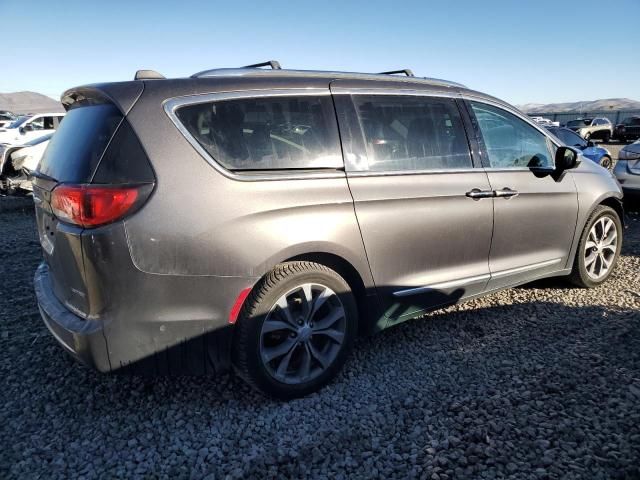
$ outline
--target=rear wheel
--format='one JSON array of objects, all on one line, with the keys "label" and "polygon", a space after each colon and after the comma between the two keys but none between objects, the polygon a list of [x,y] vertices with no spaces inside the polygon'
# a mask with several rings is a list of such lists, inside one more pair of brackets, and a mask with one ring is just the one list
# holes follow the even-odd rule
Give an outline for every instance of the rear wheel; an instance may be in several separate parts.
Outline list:
[{"label": "rear wheel", "polygon": [[591,288],[598,286],[606,281],[614,269],[618,259],[622,242],[622,227],[620,219],[616,211],[608,206],[600,205],[594,210],[586,224],[579,243],[570,279],[575,284],[582,287]]},{"label": "rear wheel", "polygon": [[611,171],[613,163],[611,157],[607,156],[603,156],[600,160],[600,165],[605,168]]},{"label": "rear wheel", "polygon": [[256,389],[267,395],[284,399],[303,396],[319,389],[335,377],[342,367],[351,349],[357,329],[357,311],[355,299],[346,281],[334,271],[323,265],[307,262],[292,262],[279,265],[256,285],[245,303],[236,326],[232,356],[234,366],[238,374]]}]

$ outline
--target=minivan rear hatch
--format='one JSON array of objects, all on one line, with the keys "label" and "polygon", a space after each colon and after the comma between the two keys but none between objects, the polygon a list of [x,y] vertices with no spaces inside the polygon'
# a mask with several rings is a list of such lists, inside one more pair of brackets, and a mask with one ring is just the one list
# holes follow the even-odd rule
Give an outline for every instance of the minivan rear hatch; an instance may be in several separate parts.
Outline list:
[{"label": "minivan rear hatch", "polygon": [[109,100],[100,96],[93,98],[83,98],[68,105],[68,112],[49,144],[34,176],[34,198],[39,238],[54,294],[68,308],[77,315],[86,318],[91,310],[85,273],[86,247],[83,237],[86,227],[99,226],[86,220],[83,209],[89,208],[102,214],[111,207],[111,201],[130,187],[130,183],[137,182],[136,189],[142,184],[148,192],[155,178],[136,136],[121,110]]}]

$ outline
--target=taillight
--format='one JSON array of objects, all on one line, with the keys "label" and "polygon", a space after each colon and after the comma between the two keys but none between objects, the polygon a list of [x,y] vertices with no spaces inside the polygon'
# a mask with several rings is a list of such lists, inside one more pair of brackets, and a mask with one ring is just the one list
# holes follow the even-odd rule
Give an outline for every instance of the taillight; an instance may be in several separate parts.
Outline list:
[{"label": "taillight", "polygon": [[51,206],[54,214],[59,220],[89,228],[113,222],[121,218],[129,212],[147,196],[151,189],[151,185],[137,186],[67,185],[62,184],[54,189],[51,196]]}]

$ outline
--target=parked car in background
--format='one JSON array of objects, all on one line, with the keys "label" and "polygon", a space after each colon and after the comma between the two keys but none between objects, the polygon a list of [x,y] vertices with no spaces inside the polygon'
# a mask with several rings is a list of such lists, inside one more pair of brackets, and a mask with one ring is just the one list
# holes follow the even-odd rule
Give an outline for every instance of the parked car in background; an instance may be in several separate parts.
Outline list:
[{"label": "parked car in background", "polygon": [[11,112],[7,111],[0,111],[0,128],[4,128],[5,127],[15,120],[16,116]]},{"label": "parked car in background", "polygon": [[580,149],[583,155],[593,161],[610,170],[613,165],[611,154],[607,149],[596,144],[591,141],[587,141],[571,129],[564,127],[548,127],[546,129],[556,136],[565,145]]},{"label": "parked car in background", "polygon": [[23,145],[30,141],[51,133],[55,132],[66,113],[44,113],[34,115],[20,116],[5,128],[0,129],[0,144]]},{"label": "parked car in background", "polygon": [[617,162],[614,170],[614,174],[621,185],[625,195],[633,197],[640,198],[640,139],[626,146],[620,150]]},{"label": "parked car in background", "polygon": [[559,122],[555,121],[557,122],[552,121],[549,119],[539,116],[531,116],[532,120],[533,120],[537,123],[543,126],[559,126]]},{"label": "parked car in background", "polygon": [[435,309],[544,277],[564,276],[584,288],[603,284],[614,270],[622,244],[622,191],[614,178],[507,103],[449,81],[393,75],[283,70],[272,60],[272,71],[251,67],[203,71],[188,78],[169,79],[145,70],[134,81],[91,85],[66,91],[61,99],[68,112],[34,175],[34,201],[43,262],[35,274],[35,291],[43,321],[66,350],[100,371],[209,372],[233,367],[253,387],[274,397],[289,398],[315,392],[339,373],[358,334],[374,333]]},{"label": "parked car in background", "polygon": [[26,194],[32,191],[31,175],[36,169],[48,145],[53,133],[48,134],[28,142],[24,145],[0,145],[0,195],[17,195]]},{"label": "parked car in background", "polygon": [[613,138],[623,142],[630,140],[634,140],[640,138],[640,116],[627,117],[622,123],[615,125]]},{"label": "parked car in background", "polygon": [[594,139],[598,139],[602,140],[606,143],[610,140],[613,134],[613,127],[611,121],[606,118],[600,117],[598,118],[589,118],[573,120],[567,122],[566,127],[569,128],[577,133],[586,140]]}]

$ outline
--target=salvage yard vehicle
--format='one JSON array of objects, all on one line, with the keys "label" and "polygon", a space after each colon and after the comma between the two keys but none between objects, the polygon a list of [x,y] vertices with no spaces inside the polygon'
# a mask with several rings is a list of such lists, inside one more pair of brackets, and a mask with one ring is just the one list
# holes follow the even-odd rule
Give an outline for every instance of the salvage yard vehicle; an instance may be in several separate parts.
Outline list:
[{"label": "salvage yard vehicle", "polygon": [[27,115],[19,117],[6,127],[0,130],[0,144],[23,145],[30,141],[55,132],[66,113],[42,113],[44,114]]},{"label": "salvage yard vehicle", "polygon": [[622,142],[625,142],[629,140],[634,140],[640,138],[640,116],[633,116],[625,119],[619,124],[617,124],[614,130],[614,138]]},{"label": "salvage yard vehicle", "polygon": [[442,307],[544,277],[564,276],[580,287],[600,286],[613,272],[621,249],[623,229],[620,186],[610,174],[568,147],[511,105],[453,82],[416,77],[408,70],[372,74],[286,70],[274,61],[246,67],[203,71],[188,78],[166,79],[154,71],[139,71],[133,81],[76,87],[64,93],[61,100],[68,112],[34,175],[34,202],[44,260],[35,274],[35,290],[42,318],[56,339],[75,357],[103,372],[204,373],[233,368],[254,388],[277,398],[298,397],[317,390],[338,375],[358,334],[370,334]]},{"label": "salvage yard vehicle", "polygon": [[589,118],[573,120],[567,122],[566,127],[574,131],[586,140],[594,139],[599,139],[606,143],[610,140],[613,135],[613,127],[609,119],[603,117],[599,118]]},{"label": "salvage yard vehicle", "polygon": [[53,134],[51,133],[26,143],[25,145],[12,146],[10,145],[0,145],[0,195],[22,195],[27,194],[32,191],[31,175],[36,168],[44,153]]},{"label": "salvage yard vehicle", "polygon": [[0,128],[4,128],[5,127],[14,121],[16,117],[12,112],[6,111],[0,111]]},{"label": "salvage yard vehicle", "polygon": [[626,146],[620,150],[617,163],[614,169],[614,174],[621,185],[625,196],[632,197],[636,199],[640,198],[640,139]]},{"label": "salvage yard vehicle", "polygon": [[580,150],[583,156],[608,169],[611,170],[613,163],[611,153],[605,148],[591,141],[586,140],[569,128],[563,127],[546,126],[547,130],[557,137],[565,145],[574,147]]}]

